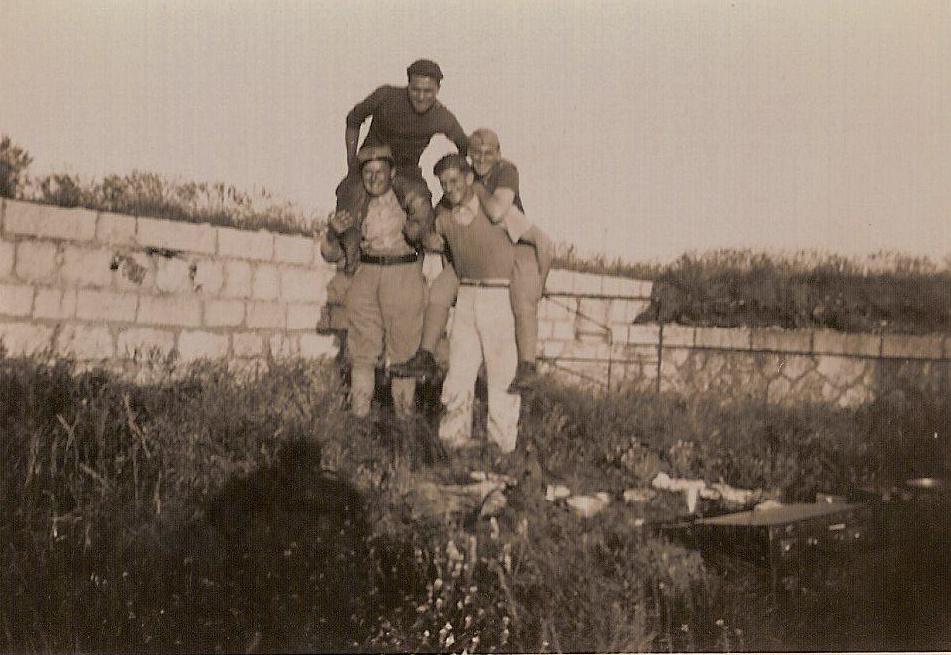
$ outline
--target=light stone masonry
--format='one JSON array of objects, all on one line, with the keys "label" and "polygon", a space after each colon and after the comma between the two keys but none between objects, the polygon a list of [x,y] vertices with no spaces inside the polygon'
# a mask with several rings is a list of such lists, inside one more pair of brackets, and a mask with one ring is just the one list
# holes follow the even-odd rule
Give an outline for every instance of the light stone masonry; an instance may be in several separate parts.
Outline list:
[{"label": "light stone masonry", "polygon": [[218,252],[220,256],[240,258],[261,261],[269,261],[273,258],[274,246],[274,235],[266,231],[260,231],[254,232],[240,229],[224,227],[218,227]]},{"label": "light stone masonry", "polygon": [[252,297],[261,300],[274,300],[278,298],[280,293],[279,278],[278,270],[276,266],[268,264],[263,264],[254,266],[252,286]]},{"label": "light stone masonry", "polygon": [[77,292],[76,313],[77,318],[93,321],[104,321],[135,322],[136,310],[138,298],[136,294],[88,289],[82,289]]},{"label": "light stone masonry", "polygon": [[575,339],[575,331],[573,322],[558,321],[553,323],[553,326],[551,338],[556,341],[571,341]]},{"label": "light stone masonry", "polygon": [[264,353],[264,341],[263,336],[255,333],[247,332],[237,332],[232,335],[232,351],[235,357],[261,357]]},{"label": "light stone masonry", "polygon": [[628,331],[631,326],[627,323],[614,323],[610,325],[610,338],[612,343],[617,344],[624,344],[628,342]]},{"label": "light stone masonry", "polygon": [[10,276],[13,270],[15,258],[15,245],[12,243],[4,241],[0,241],[0,278],[4,278]]},{"label": "light stone masonry", "polygon": [[180,358],[186,362],[204,358],[213,359],[225,357],[228,353],[229,339],[227,335],[201,331],[186,331],[179,333],[177,350]]},{"label": "light stone masonry", "polygon": [[201,302],[197,298],[169,296],[141,296],[139,300],[138,312],[135,321],[140,324],[163,325],[168,325],[190,327],[199,327],[201,323]]},{"label": "light stone masonry", "polygon": [[204,312],[204,325],[210,327],[229,327],[240,326],[244,320],[245,312],[244,300],[210,300],[205,301]]},{"label": "light stone masonry", "polygon": [[302,334],[299,339],[299,352],[302,357],[310,358],[327,357],[331,357],[336,354],[337,348],[334,337],[310,333],[308,334]]},{"label": "light stone masonry", "polygon": [[61,324],[61,328],[54,337],[54,349],[61,354],[72,356],[79,360],[99,360],[110,359],[115,356],[115,351],[112,336],[108,327],[99,325],[77,324]]},{"label": "light stone masonry", "polygon": [[224,268],[221,262],[216,261],[209,259],[204,259],[194,263],[195,271],[192,282],[194,290],[205,295],[217,295],[221,290],[224,283]]},{"label": "light stone masonry", "polygon": [[326,281],[320,273],[303,269],[282,267],[280,271],[280,298],[285,301],[294,301],[317,302],[321,300],[321,296],[325,296]]},{"label": "light stone masonry", "polygon": [[0,284],[0,314],[11,316],[31,316],[34,296],[34,289],[31,285],[8,284]]},{"label": "light stone masonry", "polygon": [[637,324],[629,327],[627,342],[631,344],[657,346],[660,336],[660,326],[653,324]]},{"label": "light stone masonry", "polygon": [[15,356],[27,356],[47,350],[51,345],[53,328],[47,326],[25,322],[12,322],[8,323],[0,323],[0,342],[6,350],[8,355]]},{"label": "light stone masonry", "polygon": [[694,343],[695,328],[688,326],[671,325],[664,325],[662,337],[664,347],[692,347]]},{"label": "light stone masonry", "polygon": [[315,245],[313,239],[305,237],[280,234],[274,234],[274,260],[278,262],[308,265],[315,263]]},{"label": "light stone masonry", "polygon": [[284,329],[286,325],[285,309],[285,305],[281,303],[271,302],[249,302],[247,306],[246,325],[249,328]]},{"label": "light stone masonry", "polygon": [[751,330],[747,328],[729,328],[697,327],[695,331],[695,346],[707,348],[737,349],[748,350],[751,345]]},{"label": "light stone masonry", "polygon": [[[540,342],[551,337],[553,328],[553,322],[546,319],[539,319],[538,324],[538,333],[537,337]],[[539,342],[539,347],[542,345]]]},{"label": "light stone masonry", "polygon": [[18,201],[7,201],[4,216],[3,229],[6,233],[75,241],[90,241],[95,237],[96,223],[96,212],[81,208],[65,208]]},{"label": "light stone masonry", "polygon": [[888,334],[884,336],[883,353],[884,357],[936,359],[943,357],[943,335],[898,335]]},{"label": "light stone masonry", "polygon": [[47,241],[24,240],[17,243],[16,264],[16,276],[23,280],[34,282],[51,282],[55,280],[57,268],[57,248],[54,243]]},{"label": "light stone masonry", "polygon": [[603,276],[589,273],[574,272],[573,292],[583,294],[602,294],[602,284]]},{"label": "light stone masonry", "polygon": [[108,244],[129,246],[135,243],[136,229],[136,220],[133,216],[104,212],[98,214],[95,236],[97,241]]},{"label": "light stone masonry", "polygon": [[76,315],[77,305],[77,289],[60,289],[53,287],[39,287],[36,291],[34,303],[33,317],[39,319],[49,319],[58,320],[71,318]]},{"label": "light stone masonry", "polygon": [[113,257],[113,252],[105,248],[89,248],[70,245],[66,245],[62,252],[62,263],[60,269],[60,279],[65,285],[84,287],[88,286],[104,288],[112,286],[113,272],[110,267]]},{"label": "light stone masonry", "polygon": [[190,264],[182,258],[158,256],[154,258],[156,262],[156,272],[155,283],[158,291],[164,293],[180,293],[192,290],[192,284]]},{"label": "light stone masonry", "polygon": [[569,294],[573,292],[574,279],[572,271],[557,269],[550,270],[546,283],[546,292],[553,294]]},{"label": "light stone masonry", "polygon": [[755,350],[768,350],[784,352],[811,352],[812,331],[806,330],[787,330],[779,328],[756,328],[752,329],[751,347]]},{"label": "light stone masonry", "polygon": [[225,297],[240,298],[246,298],[251,297],[252,287],[251,283],[252,277],[252,269],[250,263],[245,261],[233,260],[225,260],[223,264],[224,268],[224,285],[221,291],[221,295]]},{"label": "light stone masonry", "polygon": [[879,357],[882,339],[877,335],[869,334],[852,334],[839,332],[829,329],[820,329],[813,332],[813,351],[818,354],[839,354],[872,357]]},{"label": "light stone masonry", "polygon": [[163,330],[151,328],[130,328],[119,331],[117,342],[117,355],[121,358],[148,358],[154,354],[163,357],[175,348],[175,332],[168,330]]},{"label": "light stone masonry", "polygon": [[299,353],[298,340],[293,336],[289,336],[279,333],[271,335],[268,341],[268,345],[270,356],[274,358],[285,358],[293,356]]},{"label": "light stone masonry", "polygon": [[140,217],[137,221],[137,232],[136,239],[140,245],[172,250],[208,254],[214,254],[216,250],[216,233],[215,228],[208,224],[195,224],[186,222]]},{"label": "light stone masonry", "polygon": [[314,330],[321,315],[322,304],[317,303],[311,304],[289,304],[287,307],[287,329],[292,330]]}]

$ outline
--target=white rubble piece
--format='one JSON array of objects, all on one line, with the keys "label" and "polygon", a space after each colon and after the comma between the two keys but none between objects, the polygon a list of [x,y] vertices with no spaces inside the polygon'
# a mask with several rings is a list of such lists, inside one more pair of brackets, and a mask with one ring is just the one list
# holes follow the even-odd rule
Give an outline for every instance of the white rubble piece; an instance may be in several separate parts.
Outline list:
[{"label": "white rubble piece", "polygon": [[553,485],[549,484],[546,489],[546,501],[553,502],[567,498],[571,495],[571,491],[567,486],[559,484]]},{"label": "white rubble piece", "polygon": [[651,484],[653,488],[674,492],[685,492],[688,509],[691,513],[694,511],[698,497],[710,500],[722,500],[725,504],[743,506],[748,504],[758,497],[762,497],[762,491],[741,489],[722,482],[707,485],[704,480],[680,478],[672,478],[667,473],[661,472],[652,480]]},{"label": "white rubble piece", "polygon": [[566,500],[566,504],[574,510],[577,514],[583,518],[589,518],[599,513],[610,503],[611,499],[607,493],[603,492],[599,492],[591,496],[584,495],[572,496]]},{"label": "white rubble piece", "polygon": [[516,480],[514,477],[489,471],[471,471],[469,475],[471,480],[479,482],[486,481],[501,482],[508,486],[516,486]]},{"label": "white rubble piece", "polygon": [[657,496],[656,492],[649,488],[631,488],[623,491],[623,500],[628,503],[639,503],[648,502]]}]

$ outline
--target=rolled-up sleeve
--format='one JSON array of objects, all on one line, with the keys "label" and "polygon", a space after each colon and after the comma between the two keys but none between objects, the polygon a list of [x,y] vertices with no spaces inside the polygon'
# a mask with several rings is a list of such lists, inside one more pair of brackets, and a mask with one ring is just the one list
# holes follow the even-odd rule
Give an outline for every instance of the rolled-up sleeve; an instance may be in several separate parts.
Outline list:
[{"label": "rolled-up sleeve", "polygon": [[353,107],[347,115],[346,120],[347,127],[352,128],[360,128],[363,123],[380,105],[383,101],[388,91],[386,86],[381,86],[374,91],[362,101]]}]

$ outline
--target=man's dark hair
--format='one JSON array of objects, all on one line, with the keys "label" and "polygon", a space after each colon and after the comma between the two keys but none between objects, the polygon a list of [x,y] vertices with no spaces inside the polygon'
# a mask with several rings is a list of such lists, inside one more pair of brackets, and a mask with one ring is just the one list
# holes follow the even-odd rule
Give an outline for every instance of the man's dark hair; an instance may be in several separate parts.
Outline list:
[{"label": "man's dark hair", "polygon": [[442,71],[437,63],[431,60],[425,59],[421,59],[412,63],[407,69],[407,78],[410,79],[415,75],[434,78],[438,86],[443,78]]},{"label": "man's dark hair", "polygon": [[458,153],[452,153],[444,156],[436,163],[433,170],[434,174],[438,177],[445,171],[450,168],[454,168],[464,174],[471,172],[471,168],[465,156]]}]

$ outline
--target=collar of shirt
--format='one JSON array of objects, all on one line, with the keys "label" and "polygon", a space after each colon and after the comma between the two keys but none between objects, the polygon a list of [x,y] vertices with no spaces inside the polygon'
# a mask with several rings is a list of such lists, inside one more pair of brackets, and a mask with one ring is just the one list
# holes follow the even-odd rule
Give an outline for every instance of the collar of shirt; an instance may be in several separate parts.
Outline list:
[{"label": "collar of shirt", "polygon": [[472,222],[479,212],[479,200],[477,195],[473,193],[469,201],[452,209],[452,214],[455,221],[460,224],[466,226]]}]

